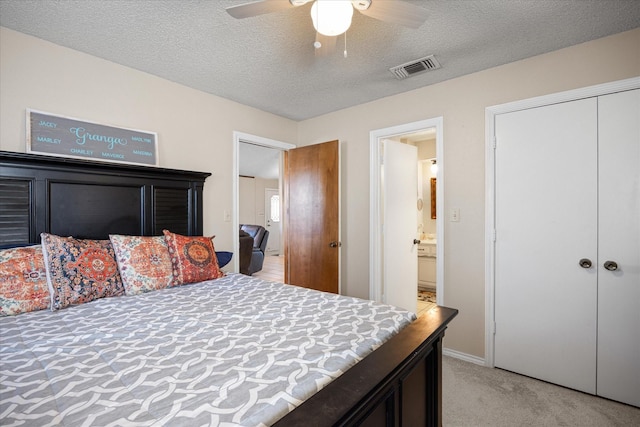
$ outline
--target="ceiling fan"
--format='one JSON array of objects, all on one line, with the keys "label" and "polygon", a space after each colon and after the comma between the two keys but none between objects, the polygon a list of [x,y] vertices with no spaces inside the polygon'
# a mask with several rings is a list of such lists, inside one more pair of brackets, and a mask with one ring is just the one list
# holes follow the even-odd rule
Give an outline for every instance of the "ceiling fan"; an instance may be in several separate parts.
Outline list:
[{"label": "ceiling fan", "polygon": [[382,21],[398,24],[412,28],[418,28],[427,20],[427,11],[419,6],[402,1],[364,0],[263,0],[229,7],[225,10],[234,18],[241,19],[302,6],[308,3],[313,3],[311,10],[311,16],[314,27],[317,31],[315,45],[317,54],[323,55],[331,52],[335,46],[337,36],[344,33],[349,28],[354,9],[366,16]]}]

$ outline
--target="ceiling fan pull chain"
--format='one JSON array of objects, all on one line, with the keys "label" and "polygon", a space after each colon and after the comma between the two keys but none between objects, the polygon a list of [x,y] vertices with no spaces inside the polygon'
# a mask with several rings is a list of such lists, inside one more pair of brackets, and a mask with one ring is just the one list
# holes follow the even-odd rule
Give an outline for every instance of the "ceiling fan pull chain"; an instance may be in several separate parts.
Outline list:
[{"label": "ceiling fan pull chain", "polygon": [[344,36],[344,58],[347,58],[347,31],[345,31]]}]

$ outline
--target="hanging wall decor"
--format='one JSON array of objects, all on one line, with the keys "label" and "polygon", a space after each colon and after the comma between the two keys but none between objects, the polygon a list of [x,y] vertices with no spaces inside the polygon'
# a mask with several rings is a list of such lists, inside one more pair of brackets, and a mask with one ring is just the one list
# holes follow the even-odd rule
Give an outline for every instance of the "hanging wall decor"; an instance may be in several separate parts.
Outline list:
[{"label": "hanging wall decor", "polygon": [[35,110],[27,109],[26,149],[28,153],[44,154],[53,156],[121,163],[158,166],[157,144],[157,133],[110,126],[47,113]]}]

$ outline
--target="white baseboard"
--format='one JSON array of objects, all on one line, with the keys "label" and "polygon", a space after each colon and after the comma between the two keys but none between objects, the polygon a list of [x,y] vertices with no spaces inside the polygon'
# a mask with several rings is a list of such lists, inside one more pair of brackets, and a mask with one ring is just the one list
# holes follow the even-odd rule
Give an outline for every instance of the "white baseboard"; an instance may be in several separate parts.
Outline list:
[{"label": "white baseboard", "polygon": [[442,352],[444,356],[449,356],[455,358],[482,366],[486,366],[486,362],[484,358],[480,358],[480,357],[461,352],[447,348],[443,348]]}]

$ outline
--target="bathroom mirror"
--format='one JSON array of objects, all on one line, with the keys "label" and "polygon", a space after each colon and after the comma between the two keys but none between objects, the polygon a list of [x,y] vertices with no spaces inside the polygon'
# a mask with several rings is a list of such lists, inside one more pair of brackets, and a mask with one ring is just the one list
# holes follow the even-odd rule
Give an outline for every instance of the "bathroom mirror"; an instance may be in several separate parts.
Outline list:
[{"label": "bathroom mirror", "polygon": [[430,181],[430,188],[431,208],[431,219],[436,219],[436,178],[431,178]]}]

